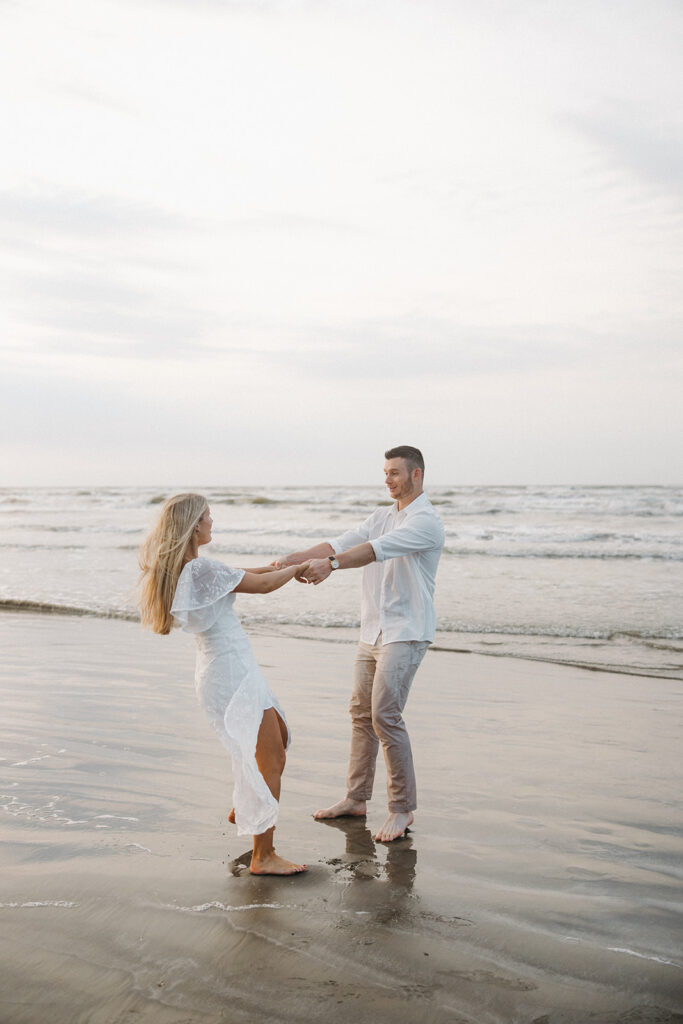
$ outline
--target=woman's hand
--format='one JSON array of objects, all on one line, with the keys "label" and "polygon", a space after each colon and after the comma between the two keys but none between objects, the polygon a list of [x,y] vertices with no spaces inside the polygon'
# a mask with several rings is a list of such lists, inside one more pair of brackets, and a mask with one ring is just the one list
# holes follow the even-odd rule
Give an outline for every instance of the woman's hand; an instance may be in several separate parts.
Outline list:
[{"label": "woman's hand", "polygon": [[304,574],[308,569],[310,565],[310,561],[308,561],[300,564],[296,567],[295,578],[298,582],[305,583],[310,582],[305,578]]},{"label": "woman's hand", "polygon": [[297,566],[298,560],[296,556],[282,556],[275,559],[269,564],[272,568],[277,570]]}]

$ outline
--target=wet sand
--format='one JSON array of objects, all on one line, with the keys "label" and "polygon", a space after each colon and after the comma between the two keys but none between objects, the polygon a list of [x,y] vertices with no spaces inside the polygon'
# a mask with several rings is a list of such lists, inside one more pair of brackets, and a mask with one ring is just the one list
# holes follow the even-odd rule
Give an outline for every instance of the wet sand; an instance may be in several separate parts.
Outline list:
[{"label": "wet sand", "polygon": [[410,836],[384,847],[371,840],[386,811],[381,763],[368,819],[315,823],[310,812],[342,795],[348,737],[347,704],[353,645],[254,635],[256,655],[288,713],[294,736],[287,767],[277,841],[280,852],[310,865],[297,879],[249,876],[247,845],[226,822],[231,790],[229,760],[195,704],[192,643],[185,635],[156,638],[128,622],[10,613],[0,615],[2,728],[0,771],[0,1023],[5,1024],[177,1024],[225,1022],[384,1021],[466,1024],[668,1024],[683,1020],[681,746],[683,685],[678,681],[594,672],[548,664],[429,651],[406,709],[418,774],[420,807]]}]

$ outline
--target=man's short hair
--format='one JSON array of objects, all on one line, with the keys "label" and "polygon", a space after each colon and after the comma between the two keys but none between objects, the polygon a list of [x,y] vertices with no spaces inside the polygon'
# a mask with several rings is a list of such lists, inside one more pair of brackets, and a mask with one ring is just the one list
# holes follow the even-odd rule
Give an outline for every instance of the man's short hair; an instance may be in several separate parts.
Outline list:
[{"label": "man's short hair", "polygon": [[423,456],[420,450],[411,446],[404,445],[391,448],[385,452],[385,459],[403,458],[410,472],[417,468],[420,468],[423,478],[425,468]]}]

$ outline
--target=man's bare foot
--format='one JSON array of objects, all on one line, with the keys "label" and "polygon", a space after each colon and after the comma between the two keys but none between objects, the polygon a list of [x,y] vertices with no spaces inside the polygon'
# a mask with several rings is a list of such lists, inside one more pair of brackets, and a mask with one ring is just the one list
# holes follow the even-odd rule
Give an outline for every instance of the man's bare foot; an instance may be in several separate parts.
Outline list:
[{"label": "man's bare foot", "polygon": [[398,812],[396,813],[390,813],[384,824],[378,831],[374,837],[376,841],[385,842],[393,841],[403,835],[408,827],[413,823],[414,818],[412,812]]},{"label": "man's bare foot", "polygon": [[366,801],[355,801],[348,798],[344,798],[328,808],[319,810],[314,813],[313,817],[318,820],[348,816],[366,816]]},{"label": "man's bare foot", "polygon": [[306,865],[295,864],[281,857],[273,852],[258,861],[252,856],[250,871],[251,874],[265,875],[290,875],[300,873],[306,870]]},{"label": "man's bare foot", "polygon": [[236,824],[235,811],[233,806],[230,811],[228,815],[228,821],[233,824]]}]

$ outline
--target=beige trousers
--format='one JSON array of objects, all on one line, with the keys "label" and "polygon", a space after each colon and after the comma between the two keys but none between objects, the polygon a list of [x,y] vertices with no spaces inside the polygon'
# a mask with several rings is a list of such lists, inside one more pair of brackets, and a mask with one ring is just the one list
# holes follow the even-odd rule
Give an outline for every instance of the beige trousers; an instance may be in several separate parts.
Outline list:
[{"label": "beige trousers", "polygon": [[402,715],[414,676],[430,643],[416,641],[382,644],[381,635],[375,645],[360,642],[355,662],[353,689],[349,708],[352,720],[352,733],[347,784],[347,796],[354,801],[367,801],[372,795],[377,754],[381,741],[387,770],[388,807],[390,812],[409,812],[416,808],[416,785],[410,741]]}]

